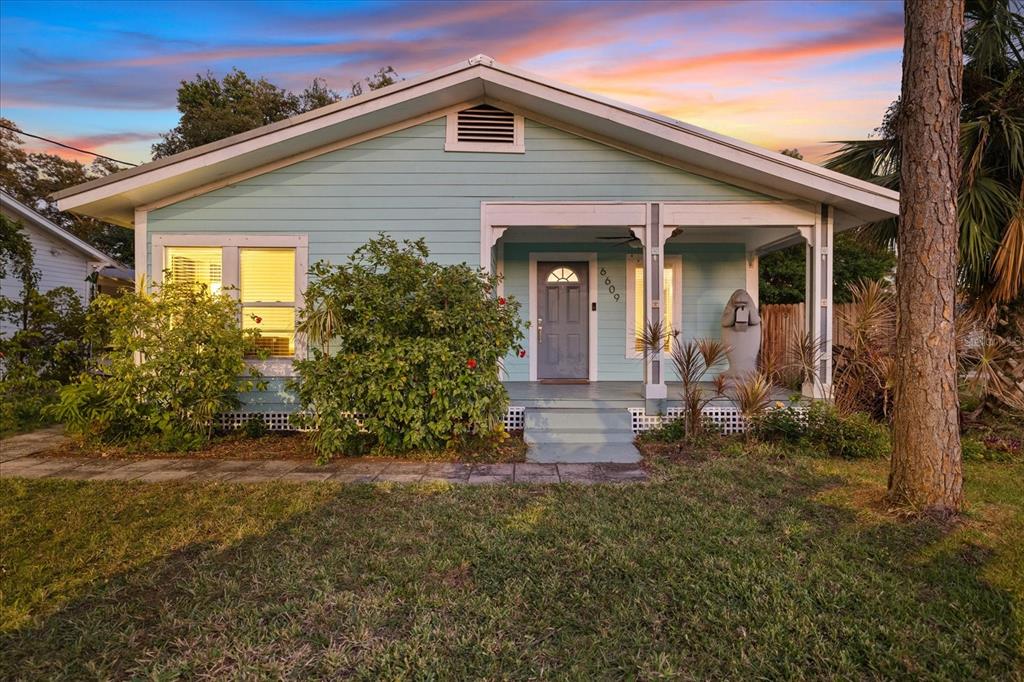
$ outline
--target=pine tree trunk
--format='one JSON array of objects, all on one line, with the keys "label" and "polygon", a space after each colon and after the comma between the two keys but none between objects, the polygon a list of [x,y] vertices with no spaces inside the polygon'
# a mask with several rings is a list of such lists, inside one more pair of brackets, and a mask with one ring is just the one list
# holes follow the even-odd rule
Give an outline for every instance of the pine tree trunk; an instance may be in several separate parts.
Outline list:
[{"label": "pine tree trunk", "polygon": [[901,108],[901,203],[898,242],[897,289],[896,389],[894,398],[893,451],[889,481],[889,499],[898,504],[941,513],[958,513],[963,503],[954,324],[958,229],[957,198],[960,165],[958,144],[961,97],[963,0],[905,0],[905,35]]}]

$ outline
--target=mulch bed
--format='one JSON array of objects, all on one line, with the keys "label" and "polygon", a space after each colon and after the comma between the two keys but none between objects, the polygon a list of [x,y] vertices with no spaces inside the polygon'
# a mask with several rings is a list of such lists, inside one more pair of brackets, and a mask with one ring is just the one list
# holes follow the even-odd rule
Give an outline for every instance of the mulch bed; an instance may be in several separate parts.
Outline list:
[{"label": "mulch bed", "polygon": [[[115,445],[88,445],[72,440],[59,447],[38,453],[34,456],[73,457],[138,460],[160,457],[187,457],[193,459],[242,460],[291,460],[312,461],[317,459],[306,433],[284,432],[253,438],[240,434],[230,434],[216,437],[203,449],[191,452],[172,452]],[[496,463],[525,461],[527,447],[520,431],[514,431],[504,441],[478,448],[446,451],[411,451],[392,456],[384,454],[370,456],[365,459],[399,459],[403,460]]]}]

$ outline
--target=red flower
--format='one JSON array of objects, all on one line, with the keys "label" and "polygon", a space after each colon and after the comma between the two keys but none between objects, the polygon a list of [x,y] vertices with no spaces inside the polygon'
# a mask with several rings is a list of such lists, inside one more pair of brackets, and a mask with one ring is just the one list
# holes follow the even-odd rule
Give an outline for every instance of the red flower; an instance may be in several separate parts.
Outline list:
[{"label": "red flower", "polygon": [[261,324],[262,322],[262,318],[259,316],[254,316],[254,319],[257,324]]},{"label": "red flower", "polygon": [[526,356],[526,350],[524,349],[520,349],[518,353],[518,354],[520,358],[525,358]]},{"label": "red flower", "polygon": [[500,306],[501,304],[502,306],[506,304],[506,300],[504,297],[500,297],[497,299]]},{"label": "red flower", "polygon": [[477,361],[475,359],[471,358],[469,359],[468,359],[466,364],[469,369],[475,369],[477,365]]}]

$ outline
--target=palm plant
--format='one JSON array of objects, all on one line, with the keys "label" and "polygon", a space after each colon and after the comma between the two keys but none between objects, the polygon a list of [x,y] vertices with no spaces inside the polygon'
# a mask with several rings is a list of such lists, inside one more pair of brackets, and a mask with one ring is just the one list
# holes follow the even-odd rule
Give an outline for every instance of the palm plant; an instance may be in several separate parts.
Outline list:
[{"label": "palm plant", "polygon": [[773,384],[763,372],[755,372],[736,382],[732,390],[732,399],[740,413],[751,428],[747,428],[748,437],[753,435],[753,425],[770,407]]},{"label": "palm plant", "polygon": [[962,316],[957,321],[957,333],[959,368],[964,390],[978,400],[975,410],[963,414],[967,420],[975,419],[987,408],[1006,409],[1018,416],[1024,416],[1024,305],[1020,311],[1002,310],[996,325],[983,325],[975,315]]},{"label": "palm plant", "polygon": [[779,376],[785,376],[785,373],[796,373],[798,384],[812,383],[815,387],[821,387],[819,370],[824,357],[824,345],[820,338],[807,331],[800,336],[792,339],[785,353],[785,363],[776,371]]},{"label": "palm plant", "polygon": [[650,320],[645,325],[643,329],[636,339],[636,344],[641,351],[645,360],[652,356],[661,349],[670,350],[669,340],[676,338],[679,333],[668,326],[661,320]]},{"label": "palm plant", "polygon": [[726,358],[729,347],[718,339],[701,338],[674,345],[671,357],[682,386],[683,417],[687,435],[694,436],[701,434],[704,428],[703,417],[703,410],[710,401],[724,394],[725,384],[724,376],[718,375],[713,383],[713,391],[706,390],[701,384],[709,370],[721,365]]},{"label": "palm plant", "polygon": [[850,286],[852,303],[839,313],[838,317],[848,331],[848,342],[836,347],[833,383],[833,395],[837,408],[846,412],[862,411],[881,417],[887,414],[889,401],[892,393],[892,379],[896,310],[892,291],[880,282],[862,281]]},{"label": "palm plant", "polygon": [[[966,8],[964,91],[960,133],[962,166],[958,205],[960,228],[959,246],[961,287],[983,308],[1012,301],[1024,292],[1024,18],[1013,9],[1011,0],[968,0]],[[900,148],[900,100],[891,105],[873,139],[844,142],[825,165],[831,169],[893,189],[899,190]],[[896,237],[896,219],[891,219],[864,227],[862,235],[892,247]]]}]

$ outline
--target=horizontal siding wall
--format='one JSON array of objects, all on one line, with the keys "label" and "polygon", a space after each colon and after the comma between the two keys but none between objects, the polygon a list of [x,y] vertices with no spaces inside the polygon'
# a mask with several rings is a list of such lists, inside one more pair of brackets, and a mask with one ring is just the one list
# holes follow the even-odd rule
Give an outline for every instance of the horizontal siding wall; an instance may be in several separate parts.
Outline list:
[{"label": "horizontal siding wall", "polygon": [[[151,212],[148,217],[148,254],[153,234],[212,234],[219,233],[308,234],[310,263],[320,260],[340,262],[381,230],[399,239],[424,237],[436,262],[479,264],[480,202],[510,200],[732,200],[764,197],[721,182],[665,166],[550,127],[526,121],[526,154],[445,153],[445,120],[438,119],[270,172]],[[600,251],[599,267],[605,267],[621,296],[617,304],[599,277],[599,380],[640,378],[640,362],[625,357],[625,251],[613,252],[604,245],[545,245],[538,250]],[[295,406],[281,381],[273,380],[267,392],[241,396],[252,409],[290,412]],[[521,261],[522,272],[517,276],[516,245],[506,248],[506,291],[522,299],[524,319],[527,311],[526,260]],[[509,379],[528,379],[526,359],[508,358]],[[738,259],[739,287],[743,283],[742,254]],[[151,277],[154,263],[147,263]]]},{"label": "horizontal siding wall", "polygon": [[484,201],[515,200],[641,200],[672,199],[733,200],[760,196],[743,189],[666,166],[530,121],[526,121],[526,154],[453,153],[444,151],[445,121],[441,118],[326,154],[149,213],[148,233],[308,233],[311,260],[340,261],[382,230],[399,239],[425,237],[433,258],[440,262],[479,264],[480,203]]},{"label": "horizontal siding wall", "polygon": [[[37,286],[42,293],[61,287],[69,287],[75,291],[84,304],[88,303],[89,285],[86,279],[92,271],[88,257],[35,226],[22,221],[21,224],[33,248],[34,269],[41,275]],[[0,282],[4,295],[12,298],[19,296],[22,289],[20,280],[10,276]],[[0,321],[0,335],[8,336],[17,330],[17,326],[6,321]]]},{"label": "horizontal siding wall", "polygon": [[[509,244],[504,247],[505,294],[516,298],[521,303],[521,316],[525,319],[528,313],[529,299],[535,288],[529,281],[529,258],[531,252],[597,252],[599,272],[590,274],[597,277],[598,325],[598,380],[642,380],[642,365],[640,360],[626,357],[626,257],[630,250],[598,243],[576,243],[572,244]],[[682,245],[668,244],[666,248],[667,255],[682,255],[682,339],[688,340],[700,337],[721,338],[720,317],[726,302],[734,291],[745,286],[745,256],[743,244],[704,244]],[[529,359],[510,356],[505,361],[506,379],[513,381],[529,380]],[[610,290],[612,285],[620,296],[617,302]],[[674,371],[669,371],[668,380],[675,380]]]}]

